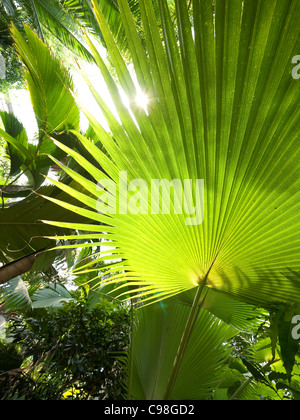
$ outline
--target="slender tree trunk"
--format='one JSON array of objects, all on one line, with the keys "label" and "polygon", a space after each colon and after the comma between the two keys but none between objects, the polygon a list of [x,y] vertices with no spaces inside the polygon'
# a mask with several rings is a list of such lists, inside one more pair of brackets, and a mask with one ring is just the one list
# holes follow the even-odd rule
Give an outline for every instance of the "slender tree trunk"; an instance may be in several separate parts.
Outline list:
[{"label": "slender tree trunk", "polygon": [[0,285],[5,283],[13,279],[14,278],[26,273],[27,272],[31,269],[36,259],[40,254],[43,251],[38,251],[40,252],[36,252],[18,260],[12,262],[0,268]]},{"label": "slender tree trunk", "polygon": [[1,106],[2,110],[4,107],[4,111],[6,111],[13,114],[14,113],[12,104],[8,93],[1,93],[0,103],[4,105],[5,106]]}]

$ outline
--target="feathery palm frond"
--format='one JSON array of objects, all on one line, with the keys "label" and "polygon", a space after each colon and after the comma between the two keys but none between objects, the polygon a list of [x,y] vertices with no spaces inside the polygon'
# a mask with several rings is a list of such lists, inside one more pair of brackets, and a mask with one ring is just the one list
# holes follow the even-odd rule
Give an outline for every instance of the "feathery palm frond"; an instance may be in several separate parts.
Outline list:
[{"label": "feathery palm frond", "polygon": [[75,53],[89,61],[92,61],[92,58],[82,35],[80,29],[70,14],[61,6],[59,1],[55,0],[17,0],[13,5],[17,11],[13,14],[6,8],[7,14],[11,21],[19,28],[24,23],[26,24],[36,31],[40,38],[45,41],[45,30],[49,31],[68,48]]}]

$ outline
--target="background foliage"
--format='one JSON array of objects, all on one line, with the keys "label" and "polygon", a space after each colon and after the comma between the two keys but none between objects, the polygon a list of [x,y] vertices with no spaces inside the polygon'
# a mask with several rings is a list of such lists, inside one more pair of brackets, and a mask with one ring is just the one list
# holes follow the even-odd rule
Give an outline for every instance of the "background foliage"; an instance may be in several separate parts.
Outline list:
[{"label": "background foliage", "polygon": [[11,362],[5,361],[1,367],[0,395],[2,399],[48,400],[69,399],[122,399],[123,392],[124,372],[119,359],[128,347],[130,318],[128,310],[119,305],[107,300],[101,300],[97,305],[90,307],[87,300],[82,296],[56,309],[49,310],[44,309],[36,310],[23,316],[11,316],[9,334],[12,338],[11,344],[2,347],[1,358],[3,362],[5,353]]}]

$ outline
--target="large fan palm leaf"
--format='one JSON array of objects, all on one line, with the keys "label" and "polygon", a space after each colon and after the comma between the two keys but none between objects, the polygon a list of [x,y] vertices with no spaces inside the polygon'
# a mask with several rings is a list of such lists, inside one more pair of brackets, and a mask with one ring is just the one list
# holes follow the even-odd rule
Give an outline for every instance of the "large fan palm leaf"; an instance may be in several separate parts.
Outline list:
[{"label": "large fan palm leaf", "polygon": [[[123,206],[117,209],[116,214],[100,214],[98,198],[105,192],[98,186],[98,192],[81,178],[82,185],[94,195],[94,200],[56,183],[91,209],[89,211],[58,202],[77,213],[107,224],[108,238],[112,240],[117,252],[124,255],[124,274],[110,277],[117,282],[123,277],[144,291],[144,298],[162,298],[203,284],[258,305],[279,301],[298,302],[300,297],[300,281],[286,278],[287,269],[299,270],[299,165],[299,82],[292,77],[292,60],[299,48],[299,27],[300,9],[297,1],[266,1],[218,0],[192,1],[192,17],[185,1],[175,0],[178,32],[176,32],[165,0],[160,1],[163,38],[150,0],[140,0],[140,9],[147,47],[142,46],[127,1],[120,0],[119,5],[139,85],[149,98],[147,112],[137,106],[135,98],[137,92],[133,78],[120,54],[99,6],[94,4],[95,13],[117,74],[119,83],[129,99],[130,111],[122,101],[118,86],[92,43],[88,42],[112,96],[119,116],[114,115],[99,94],[94,92],[112,133],[107,133],[89,113],[90,121],[111,159],[79,133],[79,139],[106,171],[102,174],[90,167],[82,157],[60,145],[89,171],[100,184],[114,180],[117,198],[126,179],[119,177],[126,172],[127,182],[141,178],[149,188],[147,196],[140,194],[140,214],[125,213]],[[164,203],[151,202],[151,180],[178,180],[184,185],[185,180],[204,180],[204,199],[199,201],[194,189],[190,207],[178,215],[172,205],[170,214],[151,214],[151,206]],[[197,200],[198,223],[189,225],[188,221],[195,216],[191,209]]]}]

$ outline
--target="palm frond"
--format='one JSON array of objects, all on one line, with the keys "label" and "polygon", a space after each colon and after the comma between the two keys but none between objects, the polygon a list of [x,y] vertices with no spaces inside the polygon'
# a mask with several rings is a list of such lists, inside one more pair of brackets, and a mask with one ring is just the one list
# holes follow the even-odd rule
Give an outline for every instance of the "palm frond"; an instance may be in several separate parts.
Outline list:
[{"label": "palm frond", "polygon": [[11,311],[12,312],[20,310],[24,310],[32,309],[32,300],[29,293],[26,285],[24,281],[18,276],[10,281],[0,288],[1,296],[1,300],[4,300],[5,304],[5,308],[7,312]]},{"label": "palm frond", "polygon": [[[1,230],[0,247],[0,261],[7,264],[7,259],[12,260],[16,260],[38,251],[51,248],[55,245],[55,241],[46,238],[57,235],[63,236],[71,233],[71,230],[66,227],[60,227],[54,228],[41,222],[41,219],[49,219],[54,218],[62,223],[72,220],[79,227],[81,223],[89,222],[90,220],[78,214],[70,213],[47,201],[36,194],[31,194],[24,200],[18,202],[0,212],[0,226]],[[39,192],[64,200],[68,197],[64,194],[60,193],[51,187],[43,187]],[[71,202],[78,205],[78,201],[68,200]]]},{"label": "palm frond", "polygon": [[[63,0],[61,4],[64,10],[68,11],[70,15],[75,21],[79,22],[85,30],[95,35],[97,39],[101,41],[105,47],[106,43],[94,13],[91,0]],[[121,51],[126,55],[131,55],[128,46],[127,34],[122,23],[122,19],[118,2],[114,0],[102,0],[97,2],[101,7],[103,13],[116,42]],[[140,10],[138,0],[128,0],[128,4],[135,21],[139,28],[140,37],[143,38],[143,32],[140,20]],[[157,13],[158,11],[158,2],[155,0],[154,2]]]},{"label": "palm frond", "polygon": [[[205,299],[202,306],[207,310],[227,324],[240,331],[254,333],[260,326],[264,319],[268,317],[266,311],[261,308],[257,307],[230,297],[225,294],[211,288],[206,287],[203,292]],[[172,298],[177,302],[183,305],[192,306],[195,294],[195,289],[191,289]]]},{"label": "palm frond", "polygon": [[[173,363],[181,338],[181,334],[189,314],[189,308],[173,302],[172,299],[140,309],[136,312],[132,355],[133,359],[132,382],[132,398],[143,400],[160,400],[164,399],[167,386],[173,367]],[[238,332],[204,310],[201,310],[190,341],[185,354],[173,388],[168,398],[172,400],[177,399],[181,400],[188,399],[205,399],[211,394],[212,390],[224,375],[224,360],[228,354],[228,348],[223,344]]]},{"label": "palm frond", "polygon": [[12,35],[16,44],[16,48],[27,69],[26,78],[39,128],[42,133],[40,137],[46,132],[57,132],[65,130],[69,128],[79,129],[79,111],[71,92],[74,87],[70,73],[66,71],[61,62],[52,55],[46,46],[33,31],[25,27],[27,42],[14,26],[12,26]]},{"label": "palm frond", "polygon": [[73,298],[71,294],[64,286],[57,284],[50,283],[48,287],[40,289],[35,292],[32,297],[32,305],[34,309],[39,308],[60,307],[66,302],[73,300]]},{"label": "palm frond", "polygon": [[[140,12],[147,45],[142,44],[127,2],[122,0],[118,3],[126,32],[138,83],[149,98],[147,112],[139,108],[135,103],[136,87],[115,42],[100,6],[94,1],[94,10],[121,86],[129,99],[131,114],[121,100],[118,87],[93,44],[88,40],[91,50],[107,84],[119,115],[119,122],[109,110],[99,95],[95,94],[115,140],[90,116],[90,123],[111,157],[111,164],[92,142],[79,135],[79,140],[108,172],[100,178],[95,171],[95,183],[109,178],[115,183],[117,197],[119,193],[120,181],[115,170],[126,172],[128,183],[137,179],[143,179],[150,189],[151,180],[192,180],[204,180],[204,198],[192,214],[193,204],[181,214],[151,214],[151,203],[149,198],[141,202],[139,214],[121,214],[98,214],[95,219],[114,227],[113,237],[115,246],[124,253],[126,262],[125,276],[136,286],[144,285],[144,298],[156,291],[156,298],[169,296],[194,287],[206,281],[207,286],[253,304],[264,305],[279,301],[299,301],[300,293],[299,281],[288,280],[284,274],[288,269],[297,270],[299,265],[298,227],[299,223],[299,173],[298,169],[299,149],[298,123],[299,115],[299,83],[291,77],[291,58],[299,51],[298,24],[300,10],[296,1],[276,2],[228,1],[192,0],[193,20],[184,1],[175,0],[178,26],[177,35],[165,0],[159,2],[164,37],[163,42],[151,0],[140,0]],[[202,204],[204,212],[203,223],[187,226],[186,218],[195,216]],[[89,201],[93,208],[97,208],[97,196],[93,203]],[[68,190],[68,194],[76,195],[76,191]],[[89,205],[82,196],[78,199]]]},{"label": "palm frond", "polygon": [[76,54],[84,58],[89,61],[92,61],[92,57],[85,42],[80,29],[70,14],[62,7],[58,1],[54,0],[18,0],[18,4],[22,7],[25,22],[33,29],[35,29],[41,39],[45,40],[45,28],[49,31],[68,48]]}]

